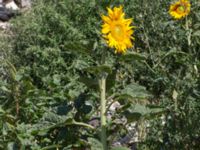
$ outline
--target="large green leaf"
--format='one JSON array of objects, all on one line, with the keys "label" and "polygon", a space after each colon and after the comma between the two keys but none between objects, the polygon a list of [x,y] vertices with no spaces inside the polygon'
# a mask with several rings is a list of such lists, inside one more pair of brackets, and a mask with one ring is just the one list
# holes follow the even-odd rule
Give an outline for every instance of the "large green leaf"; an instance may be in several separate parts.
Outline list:
[{"label": "large green leaf", "polygon": [[[93,79],[86,77],[81,77],[80,76],[79,81],[85,84],[88,88],[92,89],[97,90],[99,89],[99,85],[98,80],[97,78],[93,78]],[[106,81],[106,90],[108,91],[115,85],[116,77],[116,71],[114,71],[110,74],[108,74]],[[110,73],[111,69],[109,72],[109,69],[105,70]],[[98,71],[95,73],[99,73]]]},{"label": "large green leaf", "polygon": [[193,35],[195,37],[200,37],[200,30],[198,30],[194,32]]},{"label": "large green leaf", "polygon": [[114,71],[116,70],[112,71],[112,73],[108,75],[107,79],[106,80],[106,90],[108,91],[115,85],[116,79],[116,71]]},{"label": "large green leaf", "polygon": [[126,54],[121,56],[120,59],[122,61],[128,61],[128,62],[137,60],[142,61],[140,60],[145,60],[146,58],[146,56],[140,54],[135,52],[130,52],[126,53]]},{"label": "large green leaf", "polygon": [[5,112],[0,105],[0,113],[4,114]]},{"label": "large green leaf", "polygon": [[88,141],[91,147],[91,150],[103,150],[103,146],[100,141],[99,141],[96,139],[92,138],[88,138]]},{"label": "large green leaf", "polygon": [[151,96],[149,92],[147,91],[145,87],[142,86],[135,83],[134,83],[127,85],[120,93],[116,98],[120,100],[123,99],[146,99],[150,97]]},{"label": "large green leaf", "polygon": [[129,106],[131,107],[129,107],[123,112],[121,113],[125,115],[128,120],[128,122],[133,122],[138,120],[142,117],[147,119],[151,119],[158,115],[159,115],[165,112],[165,109],[161,107],[150,107],[143,105],[139,104],[133,105],[133,104]]},{"label": "large green leaf", "polygon": [[95,66],[86,68],[85,70],[93,74],[98,76],[99,75],[103,74],[104,73],[111,74],[112,72],[112,70],[110,66],[104,65],[100,65],[102,66]]},{"label": "large green leaf", "polygon": [[99,86],[98,84],[98,80],[97,79],[93,79],[86,77],[81,77],[80,76],[79,81],[85,84],[88,88],[92,89],[96,89],[97,90]]},{"label": "large green leaf", "polygon": [[5,92],[7,93],[11,93],[11,89],[10,91],[6,86],[1,86],[0,89]]}]

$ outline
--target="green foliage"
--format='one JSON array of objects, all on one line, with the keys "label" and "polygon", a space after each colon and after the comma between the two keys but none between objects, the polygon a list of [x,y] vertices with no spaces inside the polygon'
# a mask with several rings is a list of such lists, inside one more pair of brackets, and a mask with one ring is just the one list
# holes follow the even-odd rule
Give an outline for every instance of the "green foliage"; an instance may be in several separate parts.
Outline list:
[{"label": "green foliage", "polygon": [[110,149],[112,150],[130,150],[128,148],[124,147],[117,147],[115,148]]},{"label": "green foliage", "polygon": [[100,141],[97,140],[92,138],[89,138],[88,140],[91,146],[91,150],[103,150],[103,146]]},{"label": "green foliage", "polygon": [[134,105],[132,105],[125,109],[123,107],[124,111],[123,114],[125,115],[129,123],[130,122],[137,121],[142,118],[151,118],[158,115],[162,114],[163,111],[166,111],[162,108],[150,108],[150,107],[138,104]]},{"label": "green foliage", "polygon": [[[129,123],[137,121],[150,120],[146,138],[137,145],[141,149],[198,149],[200,130],[200,115],[200,81],[199,77],[200,63],[199,41],[200,15],[199,4],[198,0],[193,0],[191,12],[187,19],[173,20],[167,12],[171,1],[127,0],[106,1],[92,0],[61,0],[57,1],[41,0],[36,0],[31,10],[12,20],[12,37],[1,37],[0,65],[0,149],[82,149],[86,148],[97,149],[102,149],[98,136],[99,130],[94,128],[89,124],[94,118],[98,118],[99,103],[98,78],[102,73],[107,76],[107,99],[120,102],[122,106],[112,118],[126,117]],[[101,37],[101,14],[106,12],[106,6],[115,6],[120,4],[124,5],[124,9],[128,17],[134,17],[135,34],[134,48],[125,55],[116,55],[112,49],[108,49]],[[108,128],[109,133],[113,133],[109,139],[120,139],[124,134],[124,126],[113,120]],[[165,115],[164,124],[162,124],[161,114]],[[121,147],[113,149],[127,149]]]}]

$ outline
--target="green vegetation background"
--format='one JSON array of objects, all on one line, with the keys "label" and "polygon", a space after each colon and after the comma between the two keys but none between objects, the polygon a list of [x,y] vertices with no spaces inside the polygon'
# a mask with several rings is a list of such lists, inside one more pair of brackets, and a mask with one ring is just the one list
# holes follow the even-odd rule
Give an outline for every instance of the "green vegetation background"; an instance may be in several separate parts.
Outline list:
[{"label": "green vegetation background", "polygon": [[[88,0],[61,0],[57,1],[37,0],[31,10],[11,21],[13,25],[6,37],[1,35],[0,50],[1,63],[0,71],[0,149],[53,149],[57,148],[66,149],[89,147],[93,147],[95,143],[92,138],[98,139],[98,130],[94,131],[86,127],[80,127],[76,122],[88,123],[94,116],[98,116],[96,111],[99,107],[99,100],[97,83],[95,74],[87,68],[98,66],[103,57],[112,71],[108,80],[108,94],[117,93],[124,89],[131,83],[135,83],[135,89],[139,94],[132,104],[124,99],[123,104],[135,105],[139,97],[146,98],[145,94],[152,95],[146,99],[145,104],[155,105],[165,109],[164,116],[165,123],[163,126],[160,116],[148,121],[149,127],[145,129],[146,135],[138,144],[138,149],[198,149],[200,138],[200,69],[200,3],[196,0],[191,0],[192,8],[188,17],[180,20],[173,20],[168,13],[169,4],[173,1],[153,0],[120,0],[110,1]],[[124,61],[119,60],[121,56],[113,54],[113,50],[107,48],[101,38],[101,14],[106,14],[106,6],[117,6],[122,4],[128,18],[134,18],[135,34],[134,48],[130,50],[139,53]],[[123,125],[112,122],[109,128],[109,143],[127,134],[127,130],[123,130]],[[16,114],[16,100],[19,104],[19,114]],[[118,117],[125,115],[123,111],[117,113]],[[120,134],[114,134],[118,129]]]}]

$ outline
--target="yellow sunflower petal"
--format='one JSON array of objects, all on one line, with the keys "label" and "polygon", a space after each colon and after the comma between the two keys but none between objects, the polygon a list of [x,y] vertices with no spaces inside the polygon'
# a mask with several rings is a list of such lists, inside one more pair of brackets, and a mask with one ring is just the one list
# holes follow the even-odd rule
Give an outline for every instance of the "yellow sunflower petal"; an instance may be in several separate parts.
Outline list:
[{"label": "yellow sunflower petal", "polygon": [[111,18],[113,17],[113,13],[112,9],[108,8],[107,7],[108,12],[108,16]]},{"label": "yellow sunflower petal", "polygon": [[132,19],[131,18],[129,19],[125,19],[125,23],[127,24],[128,27],[132,22]]},{"label": "yellow sunflower petal", "polygon": [[122,12],[122,6],[118,7],[115,7],[114,10],[114,16],[115,18],[119,18],[123,15]]},{"label": "yellow sunflower petal", "polygon": [[102,33],[105,34],[109,33],[110,31],[110,26],[108,24],[104,24],[103,26],[102,24]]},{"label": "yellow sunflower petal", "polygon": [[114,48],[115,48],[115,53],[126,53],[127,49],[132,47],[133,46],[132,41],[134,38],[132,35],[134,31],[133,30],[134,26],[130,26],[132,22],[132,19],[125,19],[125,14],[123,11],[123,7],[121,6],[117,7],[112,8],[114,9],[108,8],[107,7],[108,12],[108,16],[106,16],[102,15],[102,19],[104,23],[102,26],[102,31],[101,31],[105,40],[109,47]]},{"label": "yellow sunflower petal", "polygon": [[107,23],[111,23],[109,22],[111,21],[109,17],[102,15],[102,20]]},{"label": "yellow sunflower petal", "polygon": [[180,19],[188,15],[190,12],[191,5],[189,1],[187,0],[180,0],[170,5],[169,12],[169,13],[172,17],[176,19]]}]

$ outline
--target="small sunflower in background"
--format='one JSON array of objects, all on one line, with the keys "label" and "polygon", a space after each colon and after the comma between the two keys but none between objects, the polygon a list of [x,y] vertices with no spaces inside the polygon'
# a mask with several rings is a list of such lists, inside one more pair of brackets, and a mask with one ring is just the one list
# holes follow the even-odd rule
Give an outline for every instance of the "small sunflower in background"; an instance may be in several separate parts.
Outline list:
[{"label": "small sunflower in background", "polygon": [[125,19],[125,14],[123,11],[122,5],[118,7],[114,7],[113,9],[109,8],[107,8],[108,14],[108,16],[102,15],[103,24],[102,27],[102,33],[109,47],[114,48],[115,48],[115,53],[119,53],[123,54],[126,53],[127,49],[127,48],[131,48],[133,45],[131,40],[135,39],[132,37],[133,31],[134,26],[131,26],[132,20],[133,19]]},{"label": "small sunflower in background", "polygon": [[170,15],[176,19],[180,19],[188,15],[190,12],[191,5],[189,1],[187,0],[180,0],[172,4],[171,5],[169,11]]}]

